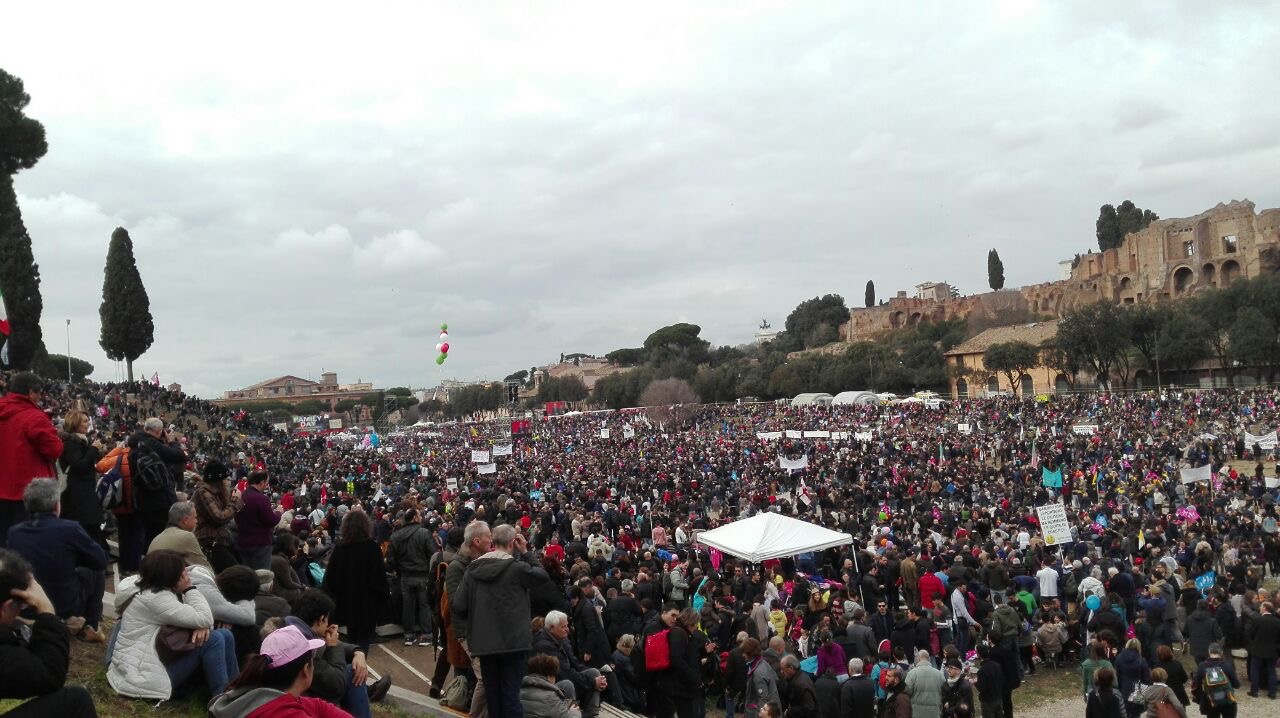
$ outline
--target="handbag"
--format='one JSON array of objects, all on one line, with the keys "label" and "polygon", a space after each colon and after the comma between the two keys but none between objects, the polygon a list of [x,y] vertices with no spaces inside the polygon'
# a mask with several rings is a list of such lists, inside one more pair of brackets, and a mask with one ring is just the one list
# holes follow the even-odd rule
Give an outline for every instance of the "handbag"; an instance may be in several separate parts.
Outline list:
[{"label": "handbag", "polygon": [[192,630],[173,626],[166,625],[161,627],[156,637],[155,647],[160,661],[166,665],[175,661],[196,648],[192,639]]},{"label": "handbag", "polygon": [[1130,703],[1137,705],[1145,705],[1147,701],[1145,695],[1146,691],[1150,688],[1150,685],[1138,682],[1129,696],[1127,700]]},{"label": "handbag", "polygon": [[1166,700],[1161,700],[1155,704],[1156,718],[1182,718],[1181,714]]}]

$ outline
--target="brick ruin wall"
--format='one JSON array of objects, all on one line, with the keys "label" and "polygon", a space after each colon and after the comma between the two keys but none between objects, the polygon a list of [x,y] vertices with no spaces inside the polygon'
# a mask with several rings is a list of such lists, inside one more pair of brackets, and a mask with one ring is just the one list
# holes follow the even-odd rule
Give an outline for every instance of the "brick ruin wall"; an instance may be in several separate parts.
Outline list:
[{"label": "brick ruin wall", "polygon": [[940,300],[896,296],[875,307],[851,309],[849,322],[840,329],[845,341],[868,340],[884,332],[907,328],[922,322],[934,322],[957,318],[999,321],[1002,317],[1029,316],[1056,318],[1074,307],[1103,299],[1124,304],[1190,296],[1208,288],[1225,286],[1240,279],[1280,270],[1280,209],[1268,209],[1256,214],[1254,203],[1246,200],[1220,204],[1194,217],[1157,220],[1141,231],[1127,235],[1120,247],[1079,256],[1073,265],[1070,278],[1017,288]]}]

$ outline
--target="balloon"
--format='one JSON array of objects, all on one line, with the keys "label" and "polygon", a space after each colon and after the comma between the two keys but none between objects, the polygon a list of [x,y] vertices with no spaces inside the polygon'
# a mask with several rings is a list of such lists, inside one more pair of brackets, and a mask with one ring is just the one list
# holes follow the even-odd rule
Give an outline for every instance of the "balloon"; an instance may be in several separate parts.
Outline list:
[{"label": "balloon", "polygon": [[1096,611],[1100,608],[1101,602],[1098,596],[1091,593],[1085,600],[1085,604],[1088,609],[1092,611]]},{"label": "balloon", "polygon": [[438,365],[442,365],[446,359],[446,355],[442,354],[436,358],[436,362]]},{"label": "balloon", "polygon": [[441,344],[439,350],[443,354],[447,354],[451,346],[446,342]]},{"label": "balloon", "polygon": [[441,331],[447,331],[448,329],[448,324],[443,322],[440,326]]},{"label": "balloon", "polygon": [[438,342],[435,346],[437,352],[440,352],[443,346],[443,344]]},{"label": "balloon", "polygon": [[448,336],[447,332],[441,332],[439,336],[440,340],[447,340]]}]

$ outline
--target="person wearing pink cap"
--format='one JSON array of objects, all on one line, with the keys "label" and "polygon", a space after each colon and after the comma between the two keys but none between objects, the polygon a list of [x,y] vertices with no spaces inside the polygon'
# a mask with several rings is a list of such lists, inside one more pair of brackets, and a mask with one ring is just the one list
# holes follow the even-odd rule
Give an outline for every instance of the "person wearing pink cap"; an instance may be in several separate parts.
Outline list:
[{"label": "person wearing pink cap", "polygon": [[301,695],[310,687],[314,674],[314,659],[316,651],[326,646],[324,639],[307,639],[296,626],[286,626],[271,633],[263,640],[259,654],[250,657],[237,677],[231,681],[225,692],[215,698],[209,706],[209,714],[215,718],[345,718],[351,714],[321,699]]}]

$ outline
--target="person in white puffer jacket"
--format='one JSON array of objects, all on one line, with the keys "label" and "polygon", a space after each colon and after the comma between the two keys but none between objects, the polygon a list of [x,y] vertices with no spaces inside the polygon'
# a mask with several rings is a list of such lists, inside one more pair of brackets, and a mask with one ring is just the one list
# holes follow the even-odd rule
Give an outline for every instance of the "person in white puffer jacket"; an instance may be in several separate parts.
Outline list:
[{"label": "person in white puffer jacket", "polygon": [[[199,667],[203,669],[205,683],[214,696],[222,693],[230,679],[239,673],[232,634],[225,629],[213,629],[214,616],[208,601],[193,583],[182,555],[172,551],[163,550],[150,553],[142,560],[137,576],[122,581],[116,593],[115,606],[120,619],[109,651],[108,682],[119,695],[152,700],[169,700],[173,695],[174,687],[183,685]],[[156,637],[165,625],[191,630],[194,647],[167,664],[162,662],[156,648]]]}]

